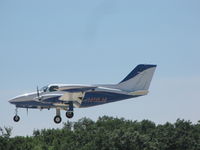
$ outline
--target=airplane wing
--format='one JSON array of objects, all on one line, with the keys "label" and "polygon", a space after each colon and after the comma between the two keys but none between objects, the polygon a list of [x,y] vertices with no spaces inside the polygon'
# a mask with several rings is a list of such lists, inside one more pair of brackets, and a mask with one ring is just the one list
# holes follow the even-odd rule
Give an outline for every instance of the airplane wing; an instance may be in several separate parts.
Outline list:
[{"label": "airplane wing", "polygon": [[[123,91],[116,89],[99,86],[62,86],[64,87],[59,87],[57,91],[47,92],[49,93],[44,93],[39,100],[41,102],[48,102],[56,104],[61,102],[59,101],[63,101],[63,105],[67,105],[72,100],[75,107],[79,107],[82,102],[84,98],[86,93],[89,92],[97,91],[98,92],[109,92],[120,93],[120,95]],[[138,94],[136,93],[130,93],[133,94]],[[125,93],[123,94],[127,94],[129,93]]]},{"label": "airplane wing", "polygon": [[59,99],[59,100],[66,101],[76,101],[81,102],[85,94],[85,92],[65,92]]},{"label": "airplane wing", "polygon": [[90,91],[94,91],[97,86],[76,86],[74,87],[62,87],[58,89],[63,92],[64,92],[62,96],[58,99],[60,100],[65,101],[77,101],[75,102],[81,103],[83,99],[86,92]]},{"label": "airplane wing", "polygon": [[45,93],[41,95],[40,95],[39,99],[37,96],[35,99],[36,101],[45,102],[58,103],[56,102],[62,101],[66,102],[66,103],[70,101],[74,101],[74,103],[82,104],[81,103],[84,97],[86,92],[90,91],[94,91],[97,86],[73,86],[69,87],[69,86],[67,87],[58,87],[60,88],[56,91]]},{"label": "airplane wing", "polygon": [[92,90],[96,90],[94,89],[98,87],[96,86],[79,86],[77,87],[63,87],[59,88],[60,91],[71,92],[84,92]]}]

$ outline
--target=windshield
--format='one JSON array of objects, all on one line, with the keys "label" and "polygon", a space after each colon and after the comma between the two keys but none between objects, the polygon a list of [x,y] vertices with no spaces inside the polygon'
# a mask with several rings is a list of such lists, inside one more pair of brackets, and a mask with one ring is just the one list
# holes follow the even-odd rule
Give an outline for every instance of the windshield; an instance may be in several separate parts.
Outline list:
[{"label": "windshield", "polygon": [[47,91],[48,87],[49,86],[45,86],[41,88],[40,91],[45,92]]}]

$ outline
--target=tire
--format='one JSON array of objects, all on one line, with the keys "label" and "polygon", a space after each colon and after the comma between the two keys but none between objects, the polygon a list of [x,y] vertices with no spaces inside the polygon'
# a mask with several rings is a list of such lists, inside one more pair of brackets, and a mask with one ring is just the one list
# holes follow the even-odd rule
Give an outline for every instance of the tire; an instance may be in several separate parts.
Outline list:
[{"label": "tire", "polygon": [[14,121],[17,122],[21,119],[20,118],[18,115],[15,115],[13,118]]},{"label": "tire", "polygon": [[63,119],[59,116],[55,116],[54,118],[54,122],[57,124],[59,124],[62,120]]},{"label": "tire", "polygon": [[67,111],[66,114],[67,119],[68,118],[72,118],[74,115],[74,113],[70,111]]}]

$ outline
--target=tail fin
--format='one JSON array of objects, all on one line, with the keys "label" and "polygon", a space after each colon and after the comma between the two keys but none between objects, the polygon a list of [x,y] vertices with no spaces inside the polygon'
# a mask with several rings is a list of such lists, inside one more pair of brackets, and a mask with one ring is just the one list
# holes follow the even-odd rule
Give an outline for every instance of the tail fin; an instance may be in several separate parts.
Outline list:
[{"label": "tail fin", "polygon": [[118,88],[125,91],[130,92],[142,90],[148,90],[154,73],[156,68],[156,65],[141,64],[137,66],[136,67],[131,73],[130,73],[118,84],[117,85]]}]

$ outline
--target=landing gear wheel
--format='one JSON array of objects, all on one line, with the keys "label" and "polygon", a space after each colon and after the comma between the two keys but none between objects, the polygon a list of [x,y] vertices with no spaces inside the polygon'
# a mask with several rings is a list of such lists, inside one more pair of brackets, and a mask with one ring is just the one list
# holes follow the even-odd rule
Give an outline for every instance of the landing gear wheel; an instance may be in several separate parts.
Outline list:
[{"label": "landing gear wheel", "polygon": [[13,118],[14,121],[17,122],[21,119],[20,118],[18,115],[15,115]]},{"label": "landing gear wheel", "polygon": [[54,118],[54,122],[58,124],[62,121],[62,118],[59,116],[55,116]]},{"label": "landing gear wheel", "polygon": [[72,118],[74,115],[74,113],[70,111],[67,111],[66,114],[67,119],[68,118]]}]

